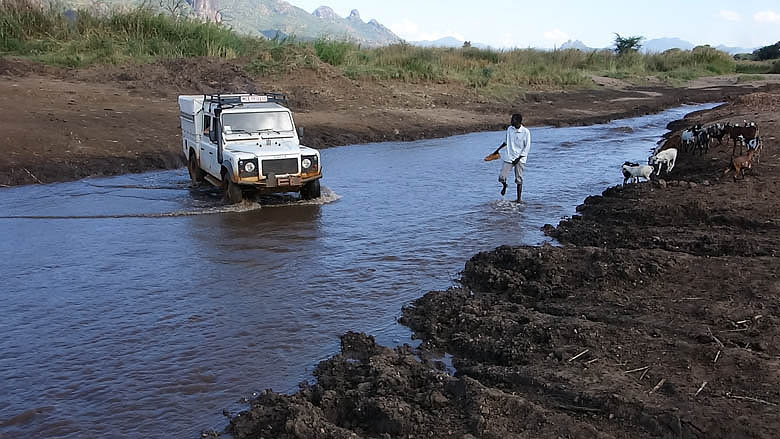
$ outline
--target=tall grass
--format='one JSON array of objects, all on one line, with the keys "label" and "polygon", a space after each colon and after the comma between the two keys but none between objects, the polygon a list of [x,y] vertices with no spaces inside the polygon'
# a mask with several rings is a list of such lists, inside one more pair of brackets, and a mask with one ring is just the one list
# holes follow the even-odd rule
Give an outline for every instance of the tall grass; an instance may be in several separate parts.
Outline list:
[{"label": "tall grass", "polygon": [[67,14],[62,7],[37,5],[29,0],[0,0],[0,52],[34,59],[53,64],[75,67],[98,63],[142,62],[156,59],[204,56],[247,59],[245,68],[255,74],[268,74],[300,68],[316,68],[319,61],[330,64],[352,80],[364,78],[413,82],[428,81],[465,84],[489,94],[507,94],[522,88],[554,88],[577,87],[592,84],[591,74],[640,81],[652,76],[671,81],[686,80],[708,75],[731,73],[764,73],[772,69],[772,65],[764,64],[759,68],[742,62],[738,65],[730,56],[707,46],[700,46],[690,51],[672,50],[655,54],[627,53],[619,55],[609,50],[585,52],[573,49],[545,51],[531,49],[495,50],[472,48],[422,48],[403,43],[377,48],[366,48],[354,43],[321,38],[313,42],[299,42],[294,39],[265,39],[241,35],[221,25],[165,15],[148,7],[113,11],[81,10]]},{"label": "tall grass", "polygon": [[173,18],[143,6],[123,12],[115,11],[102,14],[85,10],[71,11],[65,15],[65,9],[56,5],[38,5],[25,0],[0,0],[0,52],[23,56],[53,64],[75,67],[97,63],[118,63],[130,60],[144,61],[161,58],[212,56],[231,58],[254,51],[259,40],[239,35],[221,26],[183,18]]},{"label": "tall grass", "polygon": [[654,76],[668,80],[687,80],[702,76],[735,72],[736,64],[729,55],[706,46],[698,47],[691,51],[673,50],[658,54],[629,53],[618,55],[609,50],[586,52],[575,50],[563,50],[545,51],[530,49],[505,50],[501,51],[472,48],[425,48],[401,44],[371,49],[344,42],[333,42],[321,40],[315,43],[320,58],[331,64],[342,68],[347,76],[353,78],[395,79],[409,81],[461,82],[477,88],[496,87],[575,87],[591,83],[588,76],[601,75],[626,79],[636,79]]}]

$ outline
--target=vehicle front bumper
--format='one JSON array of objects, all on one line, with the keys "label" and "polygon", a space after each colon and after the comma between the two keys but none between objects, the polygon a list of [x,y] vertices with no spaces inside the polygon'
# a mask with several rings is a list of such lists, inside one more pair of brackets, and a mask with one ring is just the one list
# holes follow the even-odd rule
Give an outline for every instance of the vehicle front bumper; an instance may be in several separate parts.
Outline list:
[{"label": "vehicle front bumper", "polygon": [[274,176],[270,177],[262,176],[245,177],[238,180],[237,183],[243,186],[249,186],[257,188],[272,188],[297,190],[308,182],[322,178],[322,170],[314,173],[305,173],[298,175]]}]

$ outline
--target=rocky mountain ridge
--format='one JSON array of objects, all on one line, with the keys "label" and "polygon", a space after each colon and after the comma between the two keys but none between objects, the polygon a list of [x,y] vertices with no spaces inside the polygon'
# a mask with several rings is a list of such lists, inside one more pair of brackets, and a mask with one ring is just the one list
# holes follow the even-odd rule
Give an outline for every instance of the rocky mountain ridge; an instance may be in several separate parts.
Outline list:
[{"label": "rocky mountain ridge", "polygon": [[340,17],[330,6],[320,6],[311,13],[284,0],[191,0],[195,2],[208,3],[215,6],[211,10],[223,11],[223,21],[242,32],[257,35],[274,35],[291,36],[301,39],[329,38],[353,41],[359,44],[370,46],[379,46],[401,42],[400,38],[389,29],[374,19],[364,22],[356,8],[346,18]]}]

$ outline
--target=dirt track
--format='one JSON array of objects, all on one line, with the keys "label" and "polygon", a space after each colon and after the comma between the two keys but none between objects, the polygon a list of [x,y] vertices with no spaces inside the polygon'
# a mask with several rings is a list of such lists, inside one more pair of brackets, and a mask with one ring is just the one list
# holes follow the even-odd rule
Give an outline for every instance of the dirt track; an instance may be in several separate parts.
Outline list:
[{"label": "dirt track", "polygon": [[[402,321],[422,340],[421,350],[379,348],[369,336],[351,333],[342,337],[342,354],[321,363],[315,372],[317,382],[290,396],[265,393],[252,403],[252,409],[232,418],[230,429],[237,437],[330,438],[366,437],[515,438],[776,438],[780,429],[780,282],[776,275],[780,216],[777,118],[780,113],[780,92],[749,94],[713,111],[696,114],[672,127],[678,129],[699,122],[752,120],[758,122],[766,145],[759,164],[740,182],[724,175],[732,149],[718,145],[705,157],[681,153],[674,171],[661,181],[608,189],[579,207],[580,215],[545,229],[565,246],[504,247],[472,257],[462,275],[462,287],[428,293],[403,311]],[[452,354],[457,373],[449,375],[443,363],[427,360],[433,352]]]},{"label": "dirt track", "polygon": [[282,77],[251,78],[242,70],[240,62],[209,59],[175,60],[135,66],[103,66],[80,70],[66,70],[0,57],[0,99],[12,103],[14,110],[0,114],[0,135],[2,151],[0,155],[0,186],[71,180],[88,176],[117,174],[181,166],[179,115],[176,98],[178,94],[241,90],[277,90],[287,93],[298,124],[306,128],[305,143],[318,148],[354,143],[439,137],[468,132],[504,129],[509,113],[516,108],[524,113],[527,125],[583,125],[656,112],[688,102],[708,102],[726,100],[763,84],[780,84],[777,76],[758,83],[738,84],[732,78],[713,78],[689,88],[671,88],[660,86],[633,88],[615,80],[603,81],[597,77],[592,89],[561,92],[526,92],[515,102],[494,102],[479,96],[471,89],[453,84],[352,81],[322,65],[318,71],[299,70]]}]

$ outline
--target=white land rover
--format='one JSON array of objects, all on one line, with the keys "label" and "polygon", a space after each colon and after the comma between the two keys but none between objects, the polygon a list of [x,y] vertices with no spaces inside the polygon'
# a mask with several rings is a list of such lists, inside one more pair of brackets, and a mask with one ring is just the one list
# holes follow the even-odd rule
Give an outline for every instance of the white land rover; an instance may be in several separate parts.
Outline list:
[{"label": "white land rover", "polygon": [[246,193],[300,192],[302,199],[311,199],[320,197],[320,181],[322,170],[319,151],[301,145],[298,131],[296,131],[291,112],[286,106],[286,96],[276,93],[260,94],[185,95],[179,96],[183,149],[192,182],[197,185],[205,181],[224,189],[226,198],[231,204],[241,201]]}]

